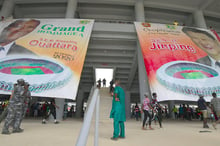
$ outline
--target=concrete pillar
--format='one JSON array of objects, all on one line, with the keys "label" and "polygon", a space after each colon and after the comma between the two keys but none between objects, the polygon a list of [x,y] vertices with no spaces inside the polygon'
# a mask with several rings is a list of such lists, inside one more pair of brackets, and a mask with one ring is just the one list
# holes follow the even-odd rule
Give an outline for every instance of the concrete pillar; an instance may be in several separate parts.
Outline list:
[{"label": "concrete pillar", "polygon": [[68,18],[74,18],[75,17],[75,13],[77,8],[77,0],[68,0],[66,13],[65,17]]},{"label": "concrete pillar", "polygon": [[[139,82],[140,98],[140,100],[141,104],[144,98],[144,93],[147,92],[148,92],[150,96],[150,92],[148,80],[147,76],[144,62],[142,53],[140,45],[139,40],[137,40],[137,47],[138,63],[138,68]],[[145,22],[144,4],[143,0],[136,0],[135,7],[135,11],[136,21],[143,22]],[[142,115],[142,120],[143,118],[143,113]],[[151,96],[150,97],[151,99]]]},{"label": "concrete pillar", "polygon": [[[145,67],[142,53],[140,45],[139,40],[137,40],[137,48],[138,62],[138,66],[139,80],[140,96],[140,101],[142,102],[144,98],[144,93],[146,92],[150,93],[148,82],[148,80]],[[144,7],[144,5],[143,0],[137,0],[135,4],[135,11],[136,21],[143,22],[145,22]]]},{"label": "concrete pillar", "polygon": [[125,91],[125,105],[126,115],[126,119],[130,119],[131,115],[131,107],[130,96],[130,92],[129,91]]},{"label": "concrete pillar", "polygon": [[12,15],[14,8],[15,3],[14,0],[4,0],[4,2],[3,2],[0,14],[1,17],[0,20],[3,16],[5,20],[7,18],[11,16],[12,16]]},{"label": "concrete pillar", "polygon": [[56,108],[56,117],[58,121],[64,120],[63,119],[64,109],[65,99],[60,98],[56,98],[55,100],[55,104],[60,108]]},{"label": "concrete pillar", "polygon": [[169,116],[171,119],[175,119],[175,116],[173,112],[172,113],[173,106],[174,108],[175,103],[172,99],[171,101],[168,101],[168,106]]},{"label": "concrete pillar", "polygon": [[84,91],[83,90],[79,90],[77,95],[76,102],[76,116],[77,118],[81,118],[83,113],[83,109],[84,95]]},{"label": "concrete pillar", "polygon": [[193,20],[196,27],[204,28],[207,29],[207,27],[204,16],[202,10],[196,10],[193,14]]},{"label": "concrete pillar", "polygon": [[135,7],[135,13],[136,21],[143,22],[145,22],[145,17],[144,8],[144,4],[143,0],[136,0]]}]

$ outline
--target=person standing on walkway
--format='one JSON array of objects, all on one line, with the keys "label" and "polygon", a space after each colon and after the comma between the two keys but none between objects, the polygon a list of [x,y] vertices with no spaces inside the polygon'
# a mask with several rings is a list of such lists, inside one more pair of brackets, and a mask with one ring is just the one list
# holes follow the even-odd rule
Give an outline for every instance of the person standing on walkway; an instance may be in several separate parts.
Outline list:
[{"label": "person standing on walkway", "polygon": [[106,87],[106,81],[105,77],[102,81],[103,85],[103,87]]},{"label": "person standing on walkway", "polygon": [[113,78],[110,82],[110,87],[108,88],[110,88],[109,92],[112,93],[114,90],[114,86],[113,88],[114,82]]},{"label": "person standing on walkway", "polygon": [[201,93],[199,96],[199,100],[197,101],[199,110],[202,112],[203,116],[203,128],[209,128],[208,124],[207,123],[208,114],[207,111],[207,105],[203,95]]},{"label": "person standing on walkway", "polygon": [[23,103],[22,110],[22,114],[19,124],[18,128],[19,127],[20,130],[21,128],[20,127],[21,123],[27,112],[28,107],[31,97],[31,93],[29,89],[29,83],[27,82],[25,82],[24,86],[24,90],[26,90],[26,92],[23,96]]},{"label": "person standing on walkway", "polygon": [[102,82],[100,78],[97,82],[98,84],[97,86],[100,90],[101,86],[101,82]]},{"label": "person standing on walkway", "polygon": [[213,98],[211,100],[211,108],[213,112],[216,116],[218,118],[216,122],[213,122],[213,126],[216,130],[217,129],[216,126],[219,122],[220,124],[220,98],[217,98],[217,97],[216,93],[212,93]]},{"label": "person standing on walkway", "polygon": [[140,110],[138,104],[136,102],[135,109],[135,115],[136,121],[139,121],[140,114]]},{"label": "person standing on walkway", "polygon": [[[14,94],[14,90],[12,90],[9,100],[5,101],[4,106],[4,111],[1,113],[0,118],[0,123],[7,117],[8,111],[8,107],[9,101],[13,95]],[[17,84],[16,82],[13,86],[13,89],[16,89],[14,88],[18,85]]]},{"label": "person standing on walkway", "polygon": [[48,104],[49,108],[49,112],[47,116],[43,119],[42,124],[46,124],[46,120],[52,113],[52,115],[54,118],[54,124],[58,124],[59,123],[56,119],[56,108],[58,108],[59,110],[59,108],[55,103],[55,99],[53,98],[50,102],[49,106]]},{"label": "person standing on walkway", "polygon": [[10,134],[9,130],[8,130],[10,125],[13,125],[13,133],[16,133],[23,132],[23,129],[20,129],[20,123],[22,116],[22,108],[24,101],[23,102],[23,97],[26,93],[28,91],[24,89],[24,85],[25,83],[23,79],[19,79],[18,81],[17,79],[17,85],[15,85],[14,90],[12,96],[9,101],[8,110],[8,112],[2,132],[2,134]]},{"label": "person standing on walkway", "polygon": [[145,98],[142,103],[142,109],[141,107],[143,114],[144,112],[144,117],[142,127],[143,130],[146,130],[145,127],[146,124],[147,126],[146,121],[149,116],[149,122],[148,120],[149,124],[149,129],[152,130],[154,129],[151,127],[152,116],[151,118],[150,111],[152,109],[154,111],[150,104],[150,99],[147,97],[149,96],[148,93],[146,93],[144,94]]},{"label": "person standing on walkway", "polygon": [[113,97],[112,104],[112,108],[110,114],[110,118],[113,118],[113,126],[114,128],[113,137],[110,138],[113,140],[117,140],[119,138],[125,138],[125,127],[124,122],[126,121],[125,106],[125,95],[124,91],[120,86],[120,82],[121,81],[117,80],[115,82],[115,87]]},{"label": "person standing on walkway", "polygon": [[174,114],[175,119],[178,119],[178,113],[177,112],[178,110],[174,104],[173,110],[172,108],[172,111]]},{"label": "person standing on walkway", "polygon": [[49,112],[49,105],[47,101],[45,101],[42,106],[42,118],[43,116],[42,124],[45,124],[46,122],[47,116]]},{"label": "person standing on walkway", "polygon": [[28,106],[30,102],[31,98],[31,93],[29,89],[30,84],[27,82],[26,81],[24,86],[25,90],[27,90],[26,94],[24,95],[24,99],[23,112],[23,117],[25,117],[27,112]]},{"label": "person standing on walkway", "polygon": [[162,127],[162,111],[163,107],[158,103],[157,99],[157,95],[158,94],[154,93],[153,92],[152,97],[153,95],[151,103],[152,107],[156,113],[156,117],[158,120],[160,127],[161,129]]}]

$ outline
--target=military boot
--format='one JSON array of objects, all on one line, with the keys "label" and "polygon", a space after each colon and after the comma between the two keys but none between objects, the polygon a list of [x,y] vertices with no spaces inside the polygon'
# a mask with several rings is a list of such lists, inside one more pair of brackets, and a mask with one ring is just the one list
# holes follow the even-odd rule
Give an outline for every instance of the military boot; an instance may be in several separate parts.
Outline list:
[{"label": "military boot", "polygon": [[3,130],[2,133],[2,134],[9,135],[11,133],[7,130]]},{"label": "military boot", "polygon": [[16,128],[15,130],[14,128],[12,132],[15,133],[20,133],[24,131],[24,130],[20,128]]}]

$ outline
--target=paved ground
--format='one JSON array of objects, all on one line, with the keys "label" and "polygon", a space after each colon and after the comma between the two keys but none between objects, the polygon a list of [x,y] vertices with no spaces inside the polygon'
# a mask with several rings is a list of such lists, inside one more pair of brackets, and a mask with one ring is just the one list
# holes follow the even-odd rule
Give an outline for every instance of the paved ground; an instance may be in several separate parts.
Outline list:
[{"label": "paved ground", "polygon": [[[183,146],[219,146],[220,138],[220,125],[218,125],[219,130],[214,130],[210,124],[210,129],[205,129],[201,128],[202,124],[200,121],[191,121],[193,122],[185,121],[164,121],[163,124],[164,128],[159,128],[158,124],[156,125],[153,123],[154,130],[141,130],[141,121],[128,120],[126,123],[126,138],[115,141],[109,140],[112,135],[112,122],[109,118],[105,120],[100,122],[99,146],[110,146],[114,145],[121,146],[147,146],[145,145],[154,146],[176,146],[174,145]],[[0,134],[0,140],[1,146],[74,146],[76,142],[82,124],[82,120],[78,120],[70,119],[63,121],[59,124],[53,124],[52,122],[45,124],[41,124],[41,120],[25,119],[22,124],[22,128],[26,130],[22,133],[16,133],[9,135],[4,135]],[[89,137],[87,146],[93,146],[93,137],[94,129],[90,128],[91,132]],[[2,130],[3,123],[1,123],[0,130]]]},{"label": "paved ground", "polygon": [[[201,121],[182,121],[163,120],[163,128],[159,128],[159,125],[152,124],[153,130],[142,130],[141,127],[142,124],[141,121],[129,120],[126,123],[126,138],[113,141],[111,139],[113,131],[113,124],[111,119],[109,119],[109,115],[111,108],[112,97],[108,94],[108,89],[100,89],[100,107],[99,146],[111,146],[115,145],[120,146],[219,146],[220,140],[220,125],[218,125],[219,130],[214,130],[210,124],[210,129],[203,129]],[[22,133],[17,133],[9,135],[4,135],[0,134],[0,146],[75,146],[79,132],[82,125],[82,120],[70,119],[65,120],[60,122],[60,124],[55,124],[51,122],[47,124],[41,124],[41,120],[28,119],[24,119],[21,127],[26,130]],[[94,146],[93,137],[94,139],[94,125],[92,125],[90,130],[90,134],[88,138],[87,146]],[[1,122],[0,129],[2,131],[3,124]]]}]

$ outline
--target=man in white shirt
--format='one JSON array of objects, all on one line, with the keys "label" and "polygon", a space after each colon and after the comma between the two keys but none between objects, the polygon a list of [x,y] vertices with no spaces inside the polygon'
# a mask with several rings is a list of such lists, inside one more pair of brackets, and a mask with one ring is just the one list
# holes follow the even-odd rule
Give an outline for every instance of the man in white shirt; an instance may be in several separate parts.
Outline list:
[{"label": "man in white shirt", "polygon": [[34,54],[34,53],[27,49],[23,47],[16,44],[15,41],[16,40],[26,35],[34,30],[40,23],[40,21],[39,20],[35,20],[31,19],[33,20],[17,20],[10,24],[6,27],[3,30],[0,35],[0,57],[4,57],[8,55],[17,54]]},{"label": "man in white shirt", "polygon": [[[208,54],[208,56],[203,57],[197,60],[196,62],[210,66],[211,66],[216,69],[220,71],[220,44],[218,40],[217,40],[215,36],[204,30],[199,29],[190,27],[183,27],[182,31],[188,36],[189,36],[194,43],[200,48]],[[218,62],[219,60],[219,64]]]}]

